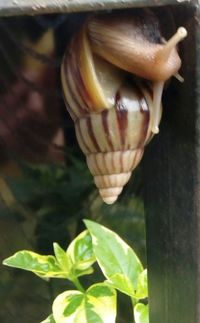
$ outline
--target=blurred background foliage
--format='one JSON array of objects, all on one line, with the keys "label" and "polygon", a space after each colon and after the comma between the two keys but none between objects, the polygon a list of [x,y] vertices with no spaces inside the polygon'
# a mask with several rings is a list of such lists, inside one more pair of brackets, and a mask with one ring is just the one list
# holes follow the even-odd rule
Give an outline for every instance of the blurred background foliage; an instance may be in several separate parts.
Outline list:
[{"label": "blurred background foliage", "polygon": [[[1,261],[15,252],[24,249],[30,249],[43,254],[52,254],[52,243],[56,240],[64,249],[84,228],[82,219],[89,218],[110,228],[115,231],[127,242],[133,247],[146,267],[144,211],[142,188],[142,176],[140,168],[137,169],[119,199],[114,205],[108,206],[102,202],[94,185],[92,177],[87,168],[84,157],[81,153],[75,138],[73,124],[66,111],[62,98],[59,74],[60,63],[67,43],[74,32],[87,15],[57,15],[0,19],[1,44],[0,49],[0,67],[1,71],[0,82],[1,87],[0,96],[0,250]],[[51,304],[57,294],[73,286],[68,282],[61,280],[46,282],[31,274],[1,266],[0,285],[0,323],[38,323],[51,312]],[[131,322],[131,307],[127,296],[119,295],[119,317],[118,322]],[[85,286],[103,279],[97,267],[94,275],[82,277],[82,281]],[[48,30],[53,36],[53,43],[51,36],[51,46],[44,46],[40,39]],[[32,74],[32,65],[38,59],[40,63],[35,68]],[[44,75],[51,74],[51,83]]]}]

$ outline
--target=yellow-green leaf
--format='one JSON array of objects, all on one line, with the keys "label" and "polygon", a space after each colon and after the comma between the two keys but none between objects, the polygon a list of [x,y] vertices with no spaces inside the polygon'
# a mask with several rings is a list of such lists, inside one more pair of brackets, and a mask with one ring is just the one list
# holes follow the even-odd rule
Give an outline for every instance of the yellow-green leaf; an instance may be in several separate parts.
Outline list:
[{"label": "yellow-green leaf", "polygon": [[137,256],[131,247],[120,238],[117,234],[103,226],[94,222],[85,219],[85,223],[92,237],[93,244],[93,248],[96,258],[101,269],[103,273],[110,283],[112,283],[119,290],[131,296],[133,296],[137,287],[138,279],[139,275],[143,270],[142,264]]},{"label": "yellow-green leaf", "polygon": [[57,296],[53,303],[53,315],[55,319],[56,323],[66,323],[64,322],[71,323],[76,323],[75,319],[77,315],[82,308],[82,304],[84,299],[84,294],[78,291],[74,290],[69,290]]},{"label": "yellow-green leaf", "polygon": [[53,245],[55,256],[61,268],[66,271],[70,272],[72,265],[71,260],[68,255],[61,247],[58,243],[55,242]]},{"label": "yellow-green leaf", "polygon": [[68,273],[62,270],[59,265],[55,257],[50,255],[44,256],[31,251],[25,250],[16,253],[12,256],[4,260],[3,263],[5,265],[17,268],[22,269],[33,272],[39,276],[46,278],[52,278],[50,277],[57,278],[66,278],[68,277]]},{"label": "yellow-green leaf", "polygon": [[[81,275],[81,272],[85,271],[86,274],[88,272],[87,271],[92,265],[95,261],[96,260],[93,251],[92,240],[91,236],[88,231],[89,230],[86,230],[81,233],[72,241],[67,250],[67,254],[71,259],[76,274],[79,276]],[[91,272],[90,270],[89,273]]]},{"label": "yellow-green leaf", "polygon": [[143,299],[148,297],[148,288],[147,275],[147,271],[146,269],[141,273],[140,274],[138,280],[137,289],[134,297],[138,299]]},{"label": "yellow-green leaf", "polygon": [[141,303],[137,303],[134,308],[134,313],[135,323],[149,323],[149,310],[148,305],[145,305]]},{"label": "yellow-green leaf", "polygon": [[134,297],[135,295],[135,290],[133,284],[130,280],[128,276],[127,276],[123,274],[120,273],[113,275],[107,280],[108,284],[126,294],[131,297]]},{"label": "yellow-green leaf", "polygon": [[53,304],[53,313],[56,323],[114,323],[116,316],[116,292],[112,288],[108,286],[104,283],[100,283],[94,285],[89,288],[85,294],[78,291],[67,291],[59,295],[55,300]]}]

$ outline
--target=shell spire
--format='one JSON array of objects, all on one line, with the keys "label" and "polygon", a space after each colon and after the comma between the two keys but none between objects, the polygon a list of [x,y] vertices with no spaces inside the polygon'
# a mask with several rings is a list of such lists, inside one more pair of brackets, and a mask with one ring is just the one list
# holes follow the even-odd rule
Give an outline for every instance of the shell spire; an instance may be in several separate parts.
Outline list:
[{"label": "shell spire", "polygon": [[161,44],[161,34],[157,31],[154,39],[151,32],[148,33],[144,25],[154,30],[158,23],[155,17],[144,12],[142,18],[135,15],[125,14],[107,14],[95,15],[90,18],[72,40],[63,60],[61,72],[63,90],[68,110],[74,121],[77,139],[82,151],[86,156],[86,160],[100,194],[105,203],[111,204],[116,201],[124,186],[128,181],[132,172],[141,160],[145,146],[150,140],[155,132],[157,133],[162,111],[161,101],[164,84],[167,79],[173,75],[177,75],[181,62],[175,47],[177,43],[187,35],[182,26],[168,42]]}]

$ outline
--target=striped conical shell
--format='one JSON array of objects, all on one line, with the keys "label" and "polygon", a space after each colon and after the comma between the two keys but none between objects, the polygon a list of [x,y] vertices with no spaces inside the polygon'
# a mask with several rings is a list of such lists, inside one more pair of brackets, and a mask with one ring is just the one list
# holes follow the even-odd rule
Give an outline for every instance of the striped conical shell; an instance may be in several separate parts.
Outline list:
[{"label": "striped conical shell", "polygon": [[106,55],[98,55],[96,47],[94,51],[88,35],[88,23],[86,23],[81,30],[72,40],[64,56],[61,73],[63,90],[67,108],[74,121],[77,139],[80,146],[83,152],[86,156],[87,163],[91,173],[94,177],[94,181],[104,202],[111,204],[117,199],[122,190],[124,185],[128,182],[132,172],[141,160],[145,146],[149,141],[157,130],[161,115],[161,99],[164,82],[151,82],[138,78],[127,72],[127,65],[124,71],[116,64],[105,60]]}]

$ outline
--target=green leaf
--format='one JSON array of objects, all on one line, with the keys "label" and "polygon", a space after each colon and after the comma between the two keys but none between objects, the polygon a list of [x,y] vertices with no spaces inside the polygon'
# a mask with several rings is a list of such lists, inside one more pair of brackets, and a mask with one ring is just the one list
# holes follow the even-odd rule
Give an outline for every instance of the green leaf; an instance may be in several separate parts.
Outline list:
[{"label": "green leaf", "polygon": [[131,297],[134,297],[135,295],[135,290],[133,286],[133,284],[127,276],[123,274],[118,273],[111,276],[111,278],[106,281],[112,287],[117,289]]},{"label": "green leaf", "polygon": [[116,316],[116,292],[111,288],[104,283],[100,283],[94,285],[89,288],[85,294],[78,291],[67,291],[59,295],[55,300],[53,304],[53,314],[56,322],[61,323],[114,323]]},{"label": "green leaf", "polygon": [[84,270],[80,270],[76,269],[74,270],[74,274],[76,277],[80,277],[80,276],[92,274],[94,271],[92,267],[89,268]]},{"label": "green leaf", "polygon": [[[88,231],[89,230],[85,230],[74,239],[69,246],[67,250],[67,254],[71,259],[77,277],[78,276],[92,272],[91,268],[92,264],[96,261],[93,251],[92,240],[91,236]],[[89,271],[87,270],[90,269]]]},{"label": "green leaf", "polygon": [[103,226],[94,222],[85,219],[85,223],[92,237],[93,244],[93,248],[96,258],[101,269],[110,284],[112,284],[115,288],[128,295],[132,297],[135,295],[135,291],[137,287],[138,279],[139,275],[143,270],[142,264],[135,253],[117,234]]},{"label": "green leaf", "polygon": [[51,315],[46,318],[46,319],[39,323],[56,323],[56,321],[55,321],[52,313]]},{"label": "green leaf", "polygon": [[72,322],[76,322],[75,319],[77,314],[80,310],[82,304],[84,300],[84,294],[78,291],[73,290],[69,290],[57,296],[53,303],[53,315],[56,321],[56,322],[63,323],[67,322],[68,323]]},{"label": "green leaf", "polygon": [[68,278],[68,273],[63,271],[60,267],[55,257],[53,256],[43,256],[34,252],[25,250],[16,253],[12,256],[4,260],[3,263],[5,265],[22,269],[33,272],[34,273],[39,276],[47,278]]},{"label": "green leaf", "polygon": [[149,309],[148,305],[146,305],[141,303],[137,303],[134,308],[134,313],[135,323],[149,323]]},{"label": "green leaf", "polygon": [[143,299],[147,297],[148,297],[148,289],[147,274],[147,270],[145,269],[139,276],[138,281],[136,293],[134,297],[138,299]]},{"label": "green leaf", "polygon": [[70,272],[72,265],[71,261],[67,253],[61,248],[59,244],[55,242],[53,245],[54,249],[54,252],[57,260],[60,266],[64,271],[69,272]]},{"label": "green leaf", "polygon": [[87,295],[86,308],[85,307],[87,321],[85,322],[97,323],[95,322],[113,323],[115,322],[116,316],[116,291],[105,283],[98,283],[90,287],[87,291]]}]

